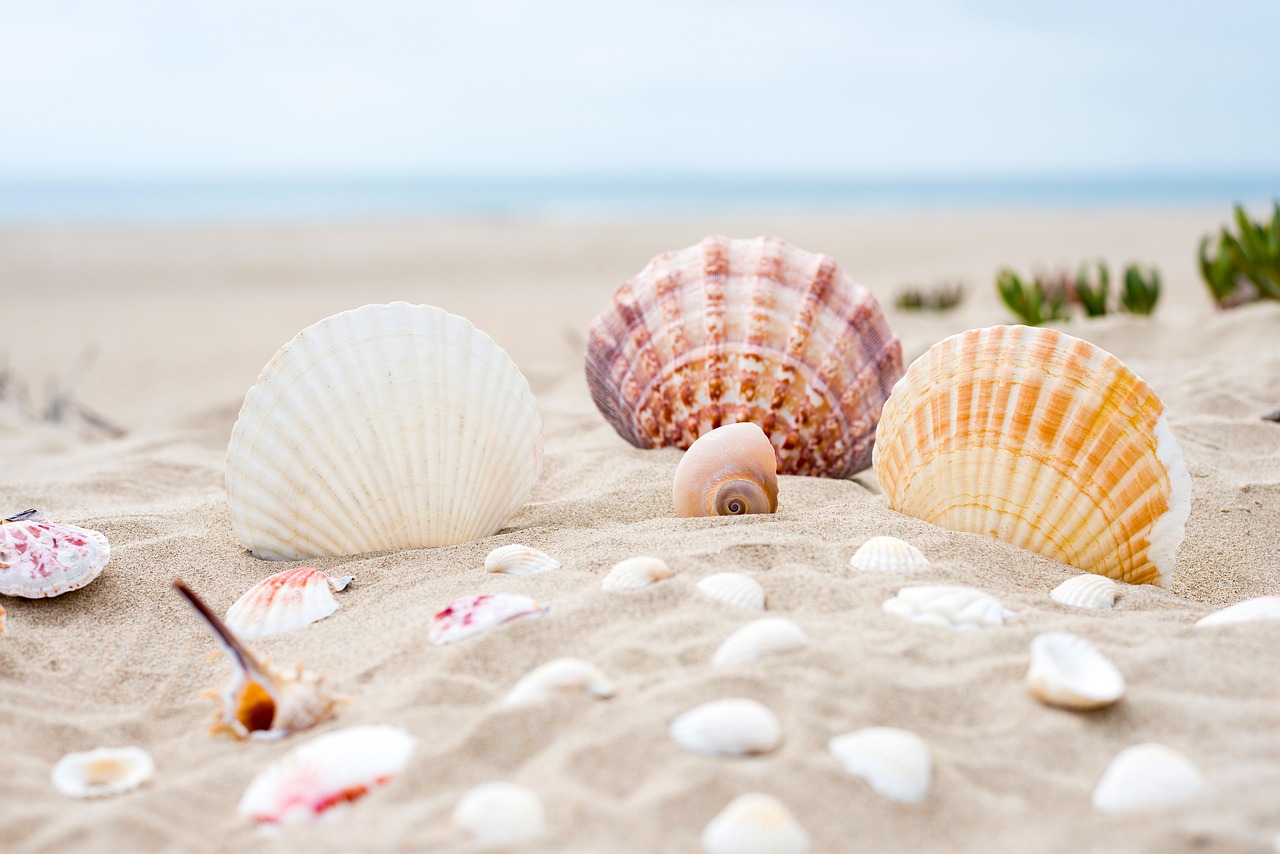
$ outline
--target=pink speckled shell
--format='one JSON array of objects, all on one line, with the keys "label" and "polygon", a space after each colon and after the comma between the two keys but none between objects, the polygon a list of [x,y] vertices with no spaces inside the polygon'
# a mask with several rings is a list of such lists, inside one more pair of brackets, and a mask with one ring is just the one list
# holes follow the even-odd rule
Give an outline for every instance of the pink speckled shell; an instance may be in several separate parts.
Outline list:
[{"label": "pink speckled shell", "polygon": [[591,325],[585,366],[588,383],[598,408],[622,436],[637,447],[690,446],[698,437],[724,424],[751,421],[763,428],[777,452],[780,473],[846,477],[869,467],[876,426],[884,401],[903,372],[901,346],[871,293],[844,275],[829,257],[803,251],[777,238],[733,239],[717,236],[685,249],[660,255],[615,292],[613,303]]},{"label": "pink speckled shell", "polygon": [[54,597],[87,585],[99,575],[109,560],[110,548],[106,537],[99,532],[68,525],[52,523],[37,514],[0,523],[0,595],[34,598]]},{"label": "pink speckled shell", "polygon": [[545,614],[548,608],[530,597],[519,594],[498,593],[466,596],[455,600],[433,616],[429,633],[430,642],[439,645],[449,644],[483,632],[500,624],[519,617]]}]

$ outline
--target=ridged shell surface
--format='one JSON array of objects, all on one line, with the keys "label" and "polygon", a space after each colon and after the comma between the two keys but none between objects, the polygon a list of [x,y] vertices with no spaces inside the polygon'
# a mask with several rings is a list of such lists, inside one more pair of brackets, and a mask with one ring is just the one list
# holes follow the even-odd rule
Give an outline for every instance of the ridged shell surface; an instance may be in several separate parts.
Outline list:
[{"label": "ridged shell surface", "polygon": [[811,644],[802,629],[791,620],[781,617],[765,617],[744,625],[733,633],[718,647],[712,658],[713,666],[721,667],[757,661],[767,657],[797,651],[807,647]]},{"label": "ridged shell surface", "polygon": [[865,779],[877,793],[888,799],[904,803],[918,803],[924,800],[931,786],[932,776],[932,757],[927,744],[917,735],[909,731],[888,727],[872,727],[835,737],[829,743],[829,750],[849,773]]},{"label": "ridged shell surface", "polygon": [[1026,679],[1029,690],[1036,698],[1049,705],[1076,710],[1088,710],[1108,706],[1121,699],[1125,691],[1125,682],[1119,670],[1093,644],[1081,637],[1065,632],[1048,632],[1037,636],[1031,643],[1031,661]]},{"label": "ridged shell surface", "polygon": [[32,509],[0,522],[0,595],[34,598],[54,597],[83,587],[98,577],[110,558],[110,548],[106,537],[100,532],[49,521],[41,514]]},{"label": "ridged shell surface", "polygon": [[542,467],[541,420],[528,383],[505,352],[467,320],[432,306],[395,303],[365,306],[329,317],[302,331],[273,357],[247,394],[228,447],[226,487],[234,531],[240,542],[256,556],[271,559],[300,559],[462,543],[494,534],[528,499]]},{"label": "ridged shell surface", "polygon": [[940,342],[913,363],[885,405],[874,454],[877,476],[890,508],[952,530],[988,535],[1085,570],[1126,582],[1158,584],[1172,572],[1190,508],[1190,478],[1160,401],[1143,381],[1107,351],[1058,331],[1016,326],[971,330]]},{"label": "ridged shell surface", "polygon": [[591,324],[585,368],[595,404],[617,431],[635,447],[689,447],[698,437],[722,425],[747,421],[760,425],[777,451],[780,473],[846,477],[868,466],[881,408],[902,371],[901,346],[871,293],[853,282],[826,256],[806,252],[776,238],[734,239],[716,236],[691,247],[657,256],[637,276],[617,289],[611,305]]},{"label": "ridged shell surface", "polygon": [[1196,626],[1217,626],[1264,620],[1280,620],[1280,596],[1263,596],[1241,602],[1210,614],[1197,621]]},{"label": "ridged shell surface", "polygon": [[571,657],[556,658],[536,668],[520,679],[502,700],[502,704],[508,706],[529,704],[571,694],[588,694],[597,698],[608,698],[614,695],[617,687],[602,671],[587,661]]},{"label": "ridged shell surface", "polygon": [[490,552],[485,561],[485,568],[487,572],[517,575],[526,575],[556,570],[561,567],[560,562],[537,549],[524,545],[514,544],[497,548]]},{"label": "ridged shell surface", "polygon": [[1116,582],[1104,576],[1089,574],[1083,574],[1067,579],[1050,592],[1050,596],[1054,601],[1074,607],[1092,609],[1112,609],[1117,597],[1118,587]]},{"label": "ridged shell surface", "polygon": [[65,796],[80,798],[93,798],[121,794],[137,788],[149,780],[154,774],[154,763],[147,751],[137,747],[105,748],[68,754],[57,762],[52,771],[51,780],[55,788]]},{"label": "ridged shell surface", "polygon": [[474,843],[484,848],[515,845],[535,839],[544,833],[546,826],[543,804],[537,794],[527,787],[507,782],[493,782],[476,786],[463,795],[456,804],[452,816],[454,824],[466,830]]},{"label": "ridged shell surface", "polygon": [[993,596],[974,588],[950,585],[928,585],[902,588],[894,598],[884,601],[883,610],[913,622],[960,630],[1002,626],[1006,618],[1013,616],[1013,612],[1007,610]]},{"label": "ridged shell surface", "polygon": [[656,557],[641,556],[627,559],[616,564],[602,580],[602,590],[614,592],[637,590],[645,588],[658,581],[665,580],[672,576],[672,571],[666,562]]},{"label": "ridged shell surface", "polygon": [[737,756],[767,752],[777,747],[781,740],[781,728],[776,716],[765,706],[753,700],[741,698],[732,698],[705,703],[678,716],[669,726],[669,734],[678,744],[690,751],[711,755]]},{"label": "ridged shell surface", "polygon": [[1094,808],[1103,813],[1119,813],[1171,807],[1192,800],[1203,791],[1204,781],[1197,767],[1186,757],[1174,749],[1158,743],[1147,743],[1125,749],[1111,761],[1094,791],[1092,801]]},{"label": "ridged shell surface", "polygon": [[333,578],[314,568],[299,567],[277,573],[255,584],[232,605],[225,617],[226,624],[237,636],[247,639],[269,636],[303,627],[333,614],[339,606],[333,592],[342,590],[353,580],[351,576]]},{"label": "ridged shell surface", "polygon": [[453,643],[489,630],[501,624],[520,617],[531,616],[542,616],[549,608],[524,594],[496,593],[471,595],[456,599],[433,616],[428,637],[436,646]]},{"label": "ridged shell surface", "polygon": [[788,808],[778,799],[770,795],[759,793],[747,793],[736,798],[718,814],[705,828],[701,838],[702,848],[708,854],[809,854],[811,844],[809,836]]},{"label": "ridged shell surface", "polygon": [[930,562],[917,547],[901,539],[888,536],[876,536],[869,539],[860,546],[850,560],[850,564],[853,569],[868,571],[907,572],[927,568]]},{"label": "ridged shell surface", "polygon": [[699,592],[711,599],[736,607],[754,611],[764,611],[766,596],[764,589],[756,579],[741,573],[726,572],[712,574],[698,581],[697,586]]}]

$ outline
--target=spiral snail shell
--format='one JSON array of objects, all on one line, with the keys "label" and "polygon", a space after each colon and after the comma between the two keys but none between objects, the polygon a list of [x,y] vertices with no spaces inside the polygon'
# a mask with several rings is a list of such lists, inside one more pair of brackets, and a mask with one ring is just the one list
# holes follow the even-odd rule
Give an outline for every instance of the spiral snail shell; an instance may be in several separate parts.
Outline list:
[{"label": "spiral snail shell", "polygon": [[677,466],[673,491],[676,514],[680,517],[692,517],[777,512],[777,464],[773,446],[760,427],[749,421],[719,427],[703,435],[692,444]]}]

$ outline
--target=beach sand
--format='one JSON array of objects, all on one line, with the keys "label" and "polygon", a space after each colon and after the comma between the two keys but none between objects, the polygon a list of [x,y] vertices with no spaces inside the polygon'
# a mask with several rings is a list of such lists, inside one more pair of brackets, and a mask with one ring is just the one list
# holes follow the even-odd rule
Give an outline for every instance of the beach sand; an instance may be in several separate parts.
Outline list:
[{"label": "beach sand", "polygon": [[[0,290],[9,309],[1,350],[39,405],[47,385],[73,375],[85,350],[97,353],[74,388],[75,398],[128,431],[113,439],[25,420],[11,403],[0,404],[0,508],[42,508],[51,518],[103,531],[112,543],[112,562],[91,586],[52,600],[3,599],[8,624],[0,642],[0,849],[7,851],[473,851],[449,814],[467,788],[496,779],[523,783],[543,797],[549,830],[528,852],[696,852],[704,825],[740,792],[767,791],[787,803],[821,851],[1269,851],[1280,828],[1280,622],[1196,629],[1197,618],[1245,598],[1280,593],[1280,426],[1260,418],[1280,405],[1280,304],[1215,312],[1194,269],[1195,244],[1224,220],[1220,210],[568,221],[563,219],[0,231]],[[1164,589],[1124,586],[1114,610],[1082,613],[1047,597],[1074,569],[991,539],[946,531],[889,510],[869,470],[848,481],[782,476],[777,515],[695,520],[673,518],[670,485],[680,451],[632,449],[601,417],[588,395],[580,361],[588,324],[618,286],[655,255],[712,234],[773,234],[829,256],[881,298],[909,362],[945,335],[1010,320],[991,286],[997,267],[1073,266],[1087,258],[1158,265],[1166,283],[1158,314],[1059,324],[1118,355],[1161,395],[1193,478],[1193,506],[1175,573]],[[304,327],[336,311],[393,299],[435,304],[469,318],[509,352],[529,378],[545,421],[545,468],[530,501],[497,535],[464,545],[273,565],[250,557],[233,538],[222,484],[226,445],[243,395],[276,349]],[[303,659],[349,700],[333,721],[275,743],[208,735],[214,705],[198,692],[225,684],[230,667],[169,582],[180,575],[219,612],[265,575],[298,564],[357,577],[330,619],[250,645],[281,664]],[[315,734],[361,723],[398,724],[418,740],[407,771],[327,824],[271,840],[235,814],[238,799],[257,772]],[[1116,707],[1085,714],[1044,707],[1023,686],[1031,638],[1052,629],[1089,637],[1124,673],[1129,693]],[[1202,796],[1179,808],[1115,817],[1094,812],[1089,797],[1108,763],[1124,747],[1155,740],[1193,759],[1207,782]],[[845,772],[826,751],[832,736],[877,724],[908,728],[933,749],[934,787],[921,805],[891,803]],[[746,666],[712,668],[711,652],[751,615],[700,597],[696,580],[724,569],[749,573],[765,586],[770,613],[794,619],[813,642],[809,649]],[[778,714],[785,739],[777,751],[741,760],[685,752],[665,732],[674,716],[705,701],[734,696],[756,698]],[[49,784],[50,767],[66,752],[130,743],[148,749],[158,765],[153,782],[135,793],[94,802],[64,799]],[[1002,628],[960,633],[914,625],[882,612],[881,603],[908,583],[973,584],[1018,614]],[[427,643],[428,618],[456,596],[493,591],[523,592],[551,605],[551,612],[445,648]],[[618,683],[612,700],[571,697],[517,710],[496,703],[532,667],[561,655],[588,658]],[[859,543],[883,533],[914,542],[933,564],[910,575],[855,573],[847,563]],[[618,559],[656,553],[677,571],[671,580],[631,594],[603,593],[599,579]],[[899,286],[962,279],[969,296],[955,313],[918,315],[891,308]],[[483,572],[488,551],[515,542],[536,546],[563,562],[561,571],[519,578]]]}]

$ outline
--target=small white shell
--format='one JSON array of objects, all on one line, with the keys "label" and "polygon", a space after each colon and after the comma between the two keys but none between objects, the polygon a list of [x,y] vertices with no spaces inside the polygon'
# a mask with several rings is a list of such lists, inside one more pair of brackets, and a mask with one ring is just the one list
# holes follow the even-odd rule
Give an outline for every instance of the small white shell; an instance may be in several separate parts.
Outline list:
[{"label": "small white shell", "polygon": [[492,573],[504,573],[514,575],[524,575],[545,572],[558,569],[562,566],[559,561],[532,547],[516,544],[496,548],[486,556],[485,570]]},{"label": "small white shell", "polygon": [[1124,695],[1125,683],[1120,671],[1088,641],[1078,636],[1064,632],[1048,632],[1036,636],[1031,643],[1031,661],[1026,680],[1030,692],[1045,704],[1071,709],[1083,710],[1100,708],[1117,702]]},{"label": "small white shell", "polygon": [[462,796],[456,804],[452,814],[454,824],[468,831],[474,841],[484,848],[512,845],[532,840],[545,832],[545,818],[542,803],[537,794],[524,786],[507,782],[491,782],[474,787]]},{"label": "small white shell", "polygon": [[333,593],[344,589],[353,580],[352,576],[332,578],[319,570],[305,567],[298,567],[273,574],[249,588],[228,610],[225,619],[227,626],[241,639],[251,639],[278,634],[309,625],[333,614],[340,607]]},{"label": "small white shell", "polygon": [[1249,599],[1210,614],[1196,622],[1196,626],[1216,626],[1261,620],[1280,620],[1280,594]]},{"label": "small white shell", "polygon": [[1125,749],[1112,760],[1095,789],[1092,800],[1094,808],[1103,813],[1117,813],[1168,807],[1194,799],[1203,790],[1204,784],[1202,776],[1194,764],[1180,753],[1162,744],[1147,743]]},{"label": "small white shell", "polygon": [[739,628],[722,643],[712,657],[712,665],[719,667],[756,661],[769,656],[800,650],[809,646],[809,641],[803,630],[791,620],[781,617],[765,617],[753,621]]},{"label": "small white shell", "polygon": [[733,606],[756,611],[765,611],[765,590],[754,578],[741,573],[731,572],[723,572],[710,575],[697,582],[697,588],[702,594],[714,600]]},{"label": "small white shell", "polygon": [[924,800],[931,786],[932,766],[931,753],[926,743],[917,735],[908,731],[889,727],[871,727],[832,738],[828,745],[831,753],[849,773],[865,779],[877,793],[889,799],[904,803],[918,803]]},{"label": "small white shell", "polygon": [[146,751],[137,747],[99,748],[91,751],[71,753],[61,758],[54,766],[51,776],[52,783],[59,792],[70,797],[92,798],[120,794],[137,788],[151,778],[154,772],[154,762]]},{"label": "small white shell", "polygon": [[701,838],[702,848],[709,854],[808,854],[811,842],[808,834],[785,805],[774,796],[758,793],[749,793],[737,797],[718,814],[705,828]]},{"label": "small white shell", "polygon": [[939,585],[908,587],[901,589],[896,596],[883,603],[883,610],[911,621],[959,630],[1001,626],[1005,619],[1015,615],[1002,607],[998,600],[983,591],[964,586]]},{"label": "small white shell", "polygon": [[605,674],[589,662],[574,657],[561,657],[548,662],[534,669],[518,681],[504,698],[501,704],[508,706],[535,703],[558,696],[584,692],[599,698],[608,698],[614,695],[616,686]]},{"label": "small white shell", "polygon": [[658,581],[670,578],[673,573],[669,566],[659,558],[642,556],[626,559],[615,565],[602,581],[602,589],[606,591],[625,591],[642,589]]},{"label": "small white shell", "polygon": [[1090,573],[1085,573],[1068,579],[1059,585],[1050,593],[1050,597],[1059,603],[1075,607],[1093,609],[1110,609],[1116,601],[1118,589],[1117,583],[1108,577]]},{"label": "small white shell", "polygon": [[777,718],[769,709],[754,700],[739,698],[731,698],[705,703],[678,716],[669,727],[669,735],[683,747],[691,751],[711,755],[736,756],[767,752],[777,747],[781,740],[781,729]]},{"label": "small white shell", "polygon": [[550,608],[523,594],[497,593],[466,596],[455,600],[433,616],[428,638],[436,645],[453,643],[486,631],[508,621],[525,616],[542,616]]},{"label": "small white shell", "polygon": [[853,569],[868,571],[907,572],[927,568],[930,562],[917,547],[901,539],[888,536],[875,536],[863,543],[850,560],[850,564]]}]

